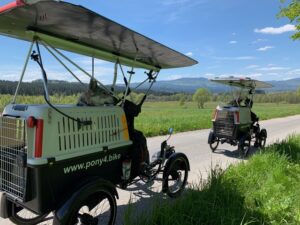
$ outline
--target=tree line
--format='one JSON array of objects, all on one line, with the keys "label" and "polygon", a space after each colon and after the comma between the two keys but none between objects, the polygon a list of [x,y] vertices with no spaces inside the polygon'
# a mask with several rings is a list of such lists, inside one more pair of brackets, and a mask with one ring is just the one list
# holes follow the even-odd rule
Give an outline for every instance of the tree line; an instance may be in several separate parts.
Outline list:
[{"label": "tree line", "polygon": [[[49,81],[48,86],[49,93],[52,95],[56,94],[63,95],[72,95],[84,92],[88,88],[88,84],[82,84],[74,82],[53,81]],[[22,95],[34,96],[38,95],[42,95],[44,92],[43,85],[42,81],[38,80],[37,81],[29,82],[24,82],[21,84],[19,94]],[[15,81],[6,81],[0,80],[0,94],[6,94],[13,95],[19,82]]]},{"label": "tree line", "polygon": [[[199,88],[194,94],[184,93],[174,93],[152,92],[148,95],[147,101],[178,101],[179,105],[183,105],[187,102],[194,102],[199,108],[203,108],[205,103],[209,101],[227,103],[231,101],[233,97],[231,93],[212,93],[208,90],[203,88]],[[82,84],[74,82],[56,81],[52,80],[48,82],[48,87],[50,95],[54,96],[58,99],[66,99],[62,96],[69,96],[73,99],[81,93],[85,92],[88,88],[88,84]],[[300,87],[298,91],[290,92],[266,93],[255,94],[254,101],[258,103],[286,103],[295,104],[300,103]],[[43,84],[41,80],[30,82],[23,82],[21,85],[19,94],[25,96],[32,96],[43,95]],[[0,94],[5,95],[13,95],[18,84],[18,81],[6,81],[0,80]],[[132,92],[131,97],[135,102],[139,102],[143,95],[141,92]],[[116,92],[122,92],[120,86]]]},{"label": "tree line", "polygon": [[[195,102],[199,108],[203,108],[206,102],[213,101],[211,102],[229,103],[233,99],[233,95],[227,92],[225,93],[221,93],[217,94],[209,92],[207,89],[200,88],[193,94],[181,93],[177,93],[165,95],[158,95],[150,94],[147,101],[178,101],[179,105],[183,105],[187,102]],[[279,103],[300,104],[300,87],[297,91],[286,92],[270,93],[258,93],[254,95],[254,102],[259,103]]]}]

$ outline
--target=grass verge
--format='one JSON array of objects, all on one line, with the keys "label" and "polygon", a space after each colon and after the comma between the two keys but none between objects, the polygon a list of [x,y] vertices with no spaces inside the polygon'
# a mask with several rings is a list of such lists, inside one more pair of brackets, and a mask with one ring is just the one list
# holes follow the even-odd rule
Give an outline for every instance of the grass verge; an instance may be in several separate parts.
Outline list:
[{"label": "grass verge", "polygon": [[207,181],[202,181],[190,187],[182,197],[173,201],[167,200],[155,201],[154,205],[148,214],[142,214],[135,218],[127,214],[133,215],[133,205],[127,213],[124,225],[130,225],[213,225],[270,224],[274,225],[293,224],[293,225],[300,224],[300,136],[293,136],[279,144],[275,144],[256,154],[247,162],[243,162],[237,165],[232,165],[225,172],[218,169],[212,170],[211,174]]}]

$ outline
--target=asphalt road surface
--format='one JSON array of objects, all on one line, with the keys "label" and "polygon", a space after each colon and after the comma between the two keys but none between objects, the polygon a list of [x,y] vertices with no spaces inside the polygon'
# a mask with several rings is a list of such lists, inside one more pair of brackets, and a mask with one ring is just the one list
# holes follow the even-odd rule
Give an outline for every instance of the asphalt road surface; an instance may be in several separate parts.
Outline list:
[{"label": "asphalt road surface", "polygon": [[[175,146],[176,151],[185,153],[188,157],[191,165],[191,170],[189,174],[188,183],[190,184],[199,182],[200,177],[205,180],[211,167],[220,166],[218,167],[225,168],[229,165],[240,161],[239,154],[237,151],[237,147],[233,147],[227,144],[219,145],[218,149],[213,154],[211,151],[207,143],[207,141],[209,130],[200,130],[175,134],[174,133],[168,143]],[[122,224],[123,219],[123,215],[129,201],[133,202],[133,207],[135,207],[139,213],[150,208],[151,202],[155,199],[163,199],[168,202],[168,198],[160,193],[161,187],[159,182],[156,182],[151,185],[144,185],[140,183],[128,188],[126,191],[122,190],[118,190],[120,198],[117,200],[118,208],[117,225]],[[292,134],[300,133],[300,115],[269,120],[261,122],[261,127],[267,129],[268,134],[267,145],[283,139]],[[147,139],[150,155],[160,150],[160,144],[168,136],[160,136]],[[0,219],[0,225],[8,225],[12,224],[11,221]],[[253,148],[249,154],[253,154],[255,150]]]}]

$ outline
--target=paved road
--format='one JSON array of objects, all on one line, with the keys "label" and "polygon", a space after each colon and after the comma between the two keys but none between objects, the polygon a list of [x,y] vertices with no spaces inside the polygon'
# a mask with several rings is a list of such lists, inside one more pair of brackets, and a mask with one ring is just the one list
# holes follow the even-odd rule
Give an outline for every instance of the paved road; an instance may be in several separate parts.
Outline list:
[{"label": "paved road", "polygon": [[[237,148],[226,144],[220,145],[218,150],[214,153],[211,153],[210,149],[207,143],[207,139],[209,130],[197,130],[199,131],[194,131],[175,134],[170,139],[169,144],[176,146],[176,151],[184,152],[189,158],[191,166],[191,170],[188,181],[190,183],[198,182],[200,176],[205,179],[211,166],[218,166],[225,168],[230,164],[240,161],[238,153],[236,150]],[[118,213],[117,224],[122,224],[122,219],[123,213],[126,208],[127,203],[131,200],[137,208],[139,212],[149,207],[149,204],[153,199],[163,197],[159,192],[160,190],[160,183],[156,183],[151,186],[142,186],[140,183],[132,187],[126,191],[119,190],[120,199],[118,201]],[[273,143],[281,140],[294,133],[300,133],[300,115],[289,117],[269,120],[261,122],[261,127],[267,128],[268,134],[267,144]],[[163,136],[158,136],[160,137],[148,138],[148,144],[149,150],[151,155],[160,149],[160,143],[167,137]],[[11,224],[9,221],[0,219],[0,225],[7,225]]]}]

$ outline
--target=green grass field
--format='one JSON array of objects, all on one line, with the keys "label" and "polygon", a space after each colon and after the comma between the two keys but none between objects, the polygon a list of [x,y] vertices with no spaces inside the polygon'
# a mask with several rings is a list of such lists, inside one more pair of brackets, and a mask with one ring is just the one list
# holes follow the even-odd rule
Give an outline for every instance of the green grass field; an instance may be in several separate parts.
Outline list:
[{"label": "green grass field", "polygon": [[[135,122],[136,128],[144,132],[148,136],[153,136],[167,133],[169,127],[174,127],[175,132],[179,132],[193,130],[209,128],[211,127],[211,119],[217,103],[210,103],[206,104],[204,109],[198,109],[195,103],[186,103],[184,107],[180,106],[178,102],[146,102],[143,107],[142,112]],[[259,117],[262,120],[299,114],[300,112],[300,104],[277,104],[267,103],[265,104],[261,103],[254,106],[253,110]]]},{"label": "green grass field", "polygon": [[138,218],[134,213],[136,209],[132,203],[127,210],[124,217],[124,225],[251,225],[300,225],[300,136],[297,137],[293,137],[279,144],[275,144],[256,154],[246,162],[230,166],[225,172],[218,169],[212,170],[211,174],[207,181],[202,181],[191,186],[182,197],[173,201],[166,199],[156,200],[152,206],[152,210],[144,214],[140,212]]},{"label": "green grass field", "polygon": [[[211,119],[217,103],[213,102],[206,104],[204,109],[198,109],[195,102],[187,102],[184,106],[180,106],[178,101],[172,102],[146,102],[142,108],[142,112],[136,120],[135,123],[136,129],[143,131],[147,137],[166,134],[170,127],[174,128],[175,132],[180,132],[200,129],[211,128]],[[264,104],[260,103],[254,106],[254,110],[260,119],[264,120],[273,118],[282,117],[298,114],[300,113],[300,104],[286,104],[282,103],[278,104],[268,103]],[[60,96],[56,95],[51,98],[53,103],[70,104],[74,104],[77,102],[78,96]],[[20,96],[17,102],[27,104],[34,103],[41,104],[45,103],[42,96]],[[12,100],[12,96],[8,95],[0,95],[0,108],[2,108]]]}]

